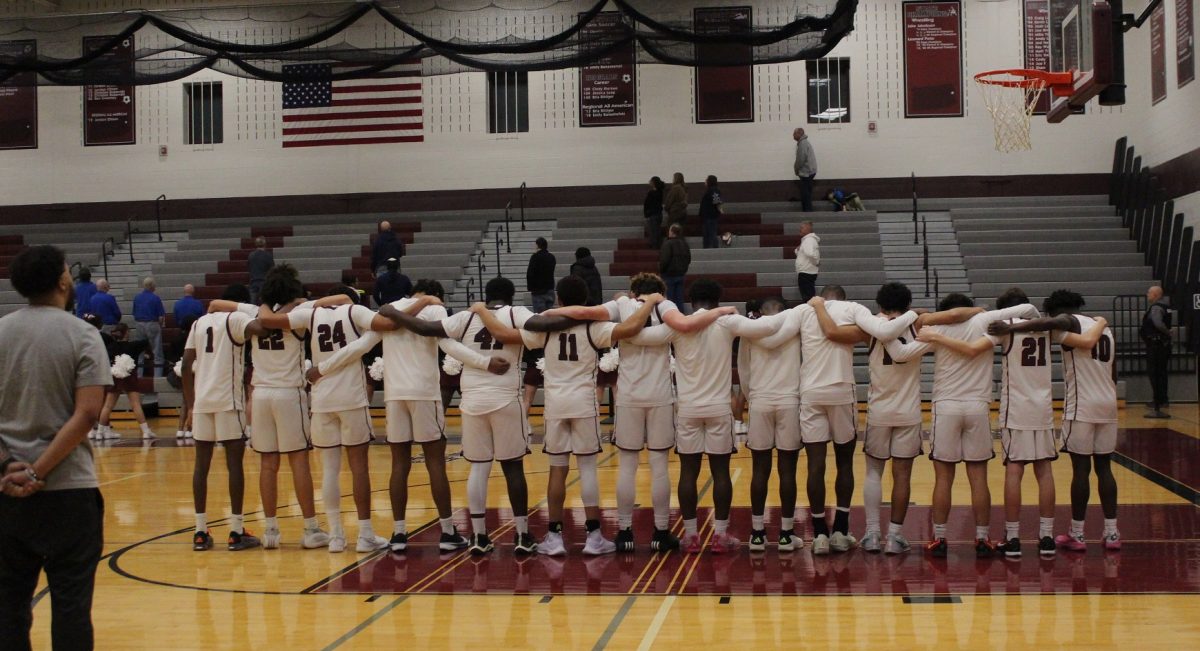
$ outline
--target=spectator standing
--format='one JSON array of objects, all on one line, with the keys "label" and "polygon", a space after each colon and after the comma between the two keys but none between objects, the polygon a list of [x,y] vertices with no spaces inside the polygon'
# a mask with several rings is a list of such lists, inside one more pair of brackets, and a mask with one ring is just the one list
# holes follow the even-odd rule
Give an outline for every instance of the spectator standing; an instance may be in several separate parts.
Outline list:
[{"label": "spectator standing", "polygon": [[672,224],[668,231],[668,238],[660,250],[659,272],[667,288],[667,298],[674,303],[680,310],[684,312],[684,282],[685,276],[690,266],[691,258],[690,248],[682,235],[682,224]]},{"label": "spectator standing", "polygon": [[801,224],[800,231],[802,238],[799,246],[795,250],[796,261],[795,266],[801,302],[806,302],[816,295],[816,280],[819,273],[820,257],[819,244],[820,238],[813,231],[813,224],[810,220]]},{"label": "spectator standing", "polygon": [[1147,356],[1147,367],[1153,395],[1150,411],[1146,414],[1147,418],[1162,419],[1171,418],[1162,408],[1169,406],[1169,363],[1171,352],[1171,335],[1172,319],[1169,298],[1165,296],[1160,286],[1152,286],[1147,293],[1149,307],[1144,315],[1139,335],[1146,344]]},{"label": "spectator standing", "polygon": [[356,286],[357,280],[356,276],[352,273],[343,273],[342,278],[342,287],[346,288],[352,291],[356,297],[357,303],[369,307],[370,299],[364,290],[360,289]]},{"label": "spectator standing", "polygon": [[720,243],[718,235],[719,218],[723,211],[723,202],[717,184],[717,176],[709,175],[705,180],[706,190],[701,200],[699,211],[703,227],[703,248],[707,249],[720,247]]},{"label": "spectator standing", "polygon": [[116,300],[110,293],[110,286],[107,280],[102,278],[96,282],[97,290],[89,302],[87,311],[100,317],[103,324],[102,330],[106,333],[111,333],[112,328],[121,321],[122,314]]},{"label": "spectator standing", "polygon": [[601,277],[596,267],[595,261],[588,247],[579,247],[575,253],[575,261],[570,268],[570,275],[578,276],[584,280],[588,289],[587,305],[591,306],[603,304],[603,287]]},{"label": "spectator standing", "polygon": [[148,342],[149,350],[153,356],[155,370],[154,375],[161,375],[164,361],[162,339],[162,329],[165,319],[165,310],[161,299],[156,293],[156,283],[152,277],[148,277],[143,280],[143,290],[133,299],[133,314],[136,325],[139,340],[144,340]]},{"label": "spectator standing", "polygon": [[393,257],[386,260],[386,271],[376,279],[374,296],[377,304],[381,306],[407,297],[412,293],[413,285],[410,278],[399,272],[399,260]]},{"label": "spectator standing", "polygon": [[270,269],[276,265],[272,253],[266,249],[266,239],[259,235],[255,240],[255,250],[250,253],[247,263],[249,274],[249,287],[252,303],[256,304],[260,302],[259,293],[265,278]]},{"label": "spectator standing", "polygon": [[531,255],[527,270],[527,287],[531,294],[533,311],[538,313],[554,307],[556,299],[554,290],[555,284],[555,275],[557,262],[555,256],[548,251],[548,241],[540,236],[536,241],[537,250]]},{"label": "spectator standing", "polygon": [[672,184],[668,189],[664,201],[664,207],[667,213],[669,223],[683,224],[686,219],[688,202],[687,197],[687,192],[682,172],[675,172]]},{"label": "spectator standing", "polygon": [[173,309],[175,327],[184,333],[190,330],[191,324],[206,312],[204,304],[194,297],[195,289],[193,285],[188,284],[183,287],[184,295],[175,302]]},{"label": "spectator standing", "polygon": [[380,222],[377,235],[372,247],[372,256],[371,267],[374,274],[380,276],[388,271],[387,261],[392,258],[399,260],[404,254],[404,243],[398,239],[389,222],[385,220]]},{"label": "spectator standing", "polygon": [[650,247],[654,250],[660,250],[662,241],[662,222],[664,207],[664,195],[665,183],[657,176],[653,176],[649,182],[650,188],[644,201],[645,232]]},{"label": "spectator standing", "polygon": [[796,128],[793,133],[793,137],[796,142],[796,153],[794,165],[794,172],[798,179],[802,208],[804,212],[811,212],[813,208],[812,204],[813,182],[817,173],[817,161],[814,150],[803,128]]},{"label": "spectator standing", "polygon": [[0,499],[0,644],[5,649],[31,649],[32,600],[43,569],[51,589],[51,638],[55,649],[91,649],[95,646],[91,612],[96,570],[103,548],[103,505],[90,446],[82,445],[102,407],[106,387],[113,383],[108,358],[100,336],[93,326],[65,311],[73,288],[63,252],[52,246],[34,246],[22,252],[10,264],[11,284],[28,302],[28,306],[0,320],[0,377],[22,379],[0,383],[0,486],[5,494]]},{"label": "spectator standing", "polygon": [[76,315],[82,318],[84,314],[88,313],[91,298],[97,292],[97,285],[91,281],[91,272],[89,267],[81,267],[79,274],[78,281],[75,286],[75,311]]}]

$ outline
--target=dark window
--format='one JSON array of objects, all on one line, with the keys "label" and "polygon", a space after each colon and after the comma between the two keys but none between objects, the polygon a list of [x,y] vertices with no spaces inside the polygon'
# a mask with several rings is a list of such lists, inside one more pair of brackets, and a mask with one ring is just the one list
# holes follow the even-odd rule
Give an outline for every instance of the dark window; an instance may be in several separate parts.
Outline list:
[{"label": "dark window", "polygon": [[850,58],[823,58],[806,61],[807,73],[807,123],[849,123],[851,118],[850,107]]},{"label": "dark window", "polygon": [[221,82],[184,83],[185,114],[187,118],[187,126],[185,136],[185,144],[196,145],[223,143],[223,95]]},{"label": "dark window", "polygon": [[488,124],[490,133],[513,133],[529,131],[528,102],[528,72],[521,71],[517,72],[488,72]]}]

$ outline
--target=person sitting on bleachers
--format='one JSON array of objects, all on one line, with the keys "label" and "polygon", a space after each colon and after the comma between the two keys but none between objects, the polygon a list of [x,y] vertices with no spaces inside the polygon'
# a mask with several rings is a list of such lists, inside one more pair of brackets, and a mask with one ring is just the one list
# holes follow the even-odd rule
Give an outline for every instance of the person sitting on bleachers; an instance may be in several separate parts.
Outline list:
[{"label": "person sitting on bleachers", "polygon": [[840,188],[835,188],[827,194],[826,199],[835,205],[835,212],[850,211],[861,211],[865,210],[861,200],[857,193],[847,192]]}]

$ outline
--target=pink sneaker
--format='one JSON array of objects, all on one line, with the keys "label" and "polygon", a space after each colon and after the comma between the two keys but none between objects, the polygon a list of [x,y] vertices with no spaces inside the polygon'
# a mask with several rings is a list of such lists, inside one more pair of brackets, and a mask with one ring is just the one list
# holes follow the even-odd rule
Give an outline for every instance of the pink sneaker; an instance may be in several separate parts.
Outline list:
[{"label": "pink sneaker", "polygon": [[1103,541],[1105,551],[1120,551],[1121,547],[1121,541],[1119,532],[1114,532],[1114,533],[1104,536]]},{"label": "pink sneaker", "polygon": [[714,554],[735,553],[740,549],[740,540],[726,533],[714,536],[710,546]]},{"label": "pink sneaker", "polygon": [[687,534],[680,540],[680,548],[684,553],[691,554],[697,554],[701,553],[703,548],[699,535],[695,533]]},{"label": "pink sneaker", "polygon": [[1059,547],[1069,551],[1082,552],[1086,552],[1086,544],[1082,537],[1077,538],[1069,534],[1060,534],[1055,539],[1055,544]]}]

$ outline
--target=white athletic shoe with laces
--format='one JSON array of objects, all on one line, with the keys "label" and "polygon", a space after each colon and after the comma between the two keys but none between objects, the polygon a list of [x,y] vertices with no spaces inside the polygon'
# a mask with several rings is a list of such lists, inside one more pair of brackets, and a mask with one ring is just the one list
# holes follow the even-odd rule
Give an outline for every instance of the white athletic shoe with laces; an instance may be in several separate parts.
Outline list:
[{"label": "white athletic shoe with laces", "polygon": [[604,538],[600,530],[598,529],[588,533],[586,543],[582,552],[586,555],[601,555],[613,553],[617,550],[614,542]]},{"label": "white athletic shoe with laces", "polygon": [[888,534],[886,541],[885,554],[894,555],[908,552],[911,548],[909,541],[901,534]]},{"label": "white athletic shoe with laces", "polygon": [[383,549],[390,548],[390,544],[388,540],[380,536],[361,537],[361,536],[357,538],[356,551],[360,553],[366,553],[376,551]]},{"label": "white athletic shoe with laces", "polygon": [[537,553],[549,556],[559,556],[566,555],[567,552],[563,543],[561,533],[553,532],[548,532],[542,540],[537,546]]},{"label": "white athletic shoe with laces", "polygon": [[304,549],[314,549],[329,546],[331,542],[331,538],[329,534],[319,528],[315,530],[307,530],[304,532],[301,544]]},{"label": "white athletic shoe with laces", "polygon": [[281,533],[279,529],[268,529],[264,531],[262,539],[262,545],[263,549],[278,549],[281,542]]},{"label": "white athletic shoe with laces", "polygon": [[346,547],[346,540],[344,535],[335,535],[337,534],[331,536],[328,544],[328,549],[329,553],[340,553],[344,551]]},{"label": "white athletic shoe with laces", "polygon": [[840,532],[834,532],[830,538],[830,547],[832,551],[840,553],[847,552],[856,545],[857,541],[852,535],[844,534]]},{"label": "white athletic shoe with laces", "polygon": [[881,536],[880,532],[872,531],[868,531],[864,536],[861,542],[861,546],[864,551],[871,553],[878,553],[882,551],[881,542]]}]

